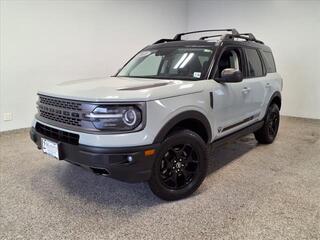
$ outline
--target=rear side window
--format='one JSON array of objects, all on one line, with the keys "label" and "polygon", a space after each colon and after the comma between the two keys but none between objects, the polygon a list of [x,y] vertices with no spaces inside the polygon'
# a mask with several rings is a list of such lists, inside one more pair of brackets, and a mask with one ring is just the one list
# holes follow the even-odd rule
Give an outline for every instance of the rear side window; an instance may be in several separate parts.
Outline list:
[{"label": "rear side window", "polygon": [[276,72],[276,68],[274,60],[273,55],[272,53],[267,51],[263,51],[263,53],[262,51],[266,65],[267,72],[270,73]]},{"label": "rear side window", "polygon": [[263,69],[261,60],[258,54],[257,50],[248,48],[246,48],[245,51],[247,59],[248,65],[248,77],[259,77],[263,76]]}]

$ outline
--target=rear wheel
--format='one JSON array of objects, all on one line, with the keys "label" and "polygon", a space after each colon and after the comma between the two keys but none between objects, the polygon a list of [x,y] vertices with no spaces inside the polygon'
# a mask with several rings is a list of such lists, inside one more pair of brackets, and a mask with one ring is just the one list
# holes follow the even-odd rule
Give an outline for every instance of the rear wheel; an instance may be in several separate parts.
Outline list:
[{"label": "rear wheel", "polygon": [[153,173],[151,178],[149,181],[149,185],[153,193],[164,200],[177,200],[189,196],[200,186],[206,175],[207,167],[207,150],[206,145],[199,135],[189,130],[183,130],[173,134],[166,138],[162,144],[153,168]]},{"label": "rear wheel", "polygon": [[277,135],[278,130],[280,121],[279,107],[275,104],[271,104],[268,109],[266,115],[264,124],[261,129],[260,129],[254,133],[256,140],[260,143],[265,144],[269,144],[273,142]]}]

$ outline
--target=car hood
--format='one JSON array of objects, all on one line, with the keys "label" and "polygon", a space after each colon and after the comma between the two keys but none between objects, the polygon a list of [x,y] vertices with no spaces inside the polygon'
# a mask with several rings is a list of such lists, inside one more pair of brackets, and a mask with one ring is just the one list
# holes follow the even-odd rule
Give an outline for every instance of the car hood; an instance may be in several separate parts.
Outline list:
[{"label": "car hood", "polygon": [[194,93],[202,91],[200,85],[195,82],[189,81],[160,79],[133,78],[121,77],[105,77],[107,78],[84,79],[64,82],[46,90],[42,90],[37,93],[49,96],[75,100],[101,102],[147,101]]}]

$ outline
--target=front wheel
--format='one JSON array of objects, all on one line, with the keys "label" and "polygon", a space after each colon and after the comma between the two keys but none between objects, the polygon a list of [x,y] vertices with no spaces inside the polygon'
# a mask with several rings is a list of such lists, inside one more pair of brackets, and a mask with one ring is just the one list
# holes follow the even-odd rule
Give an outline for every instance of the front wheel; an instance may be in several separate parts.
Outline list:
[{"label": "front wheel", "polygon": [[153,167],[153,171],[151,179],[149,181],[150,188],[154,194],[163,199],[168,201],[182,199],[192,194],[201,184],[206,176],[207,168],[207,150],[206,145],[201,137],[197,134],[189,130],[183,130],[172,134],[166,138],[162,144]]},{"label": "front wheel", "polygon": [[254,133],[256,140],[260,143],[265,144],[269,144],[273,142],[277,135],[278,130],[280,121],[279,107],[275,104],[271,104],[268,109],[267,112],[264,122],[264,124],[261,129],[260,129]]}]

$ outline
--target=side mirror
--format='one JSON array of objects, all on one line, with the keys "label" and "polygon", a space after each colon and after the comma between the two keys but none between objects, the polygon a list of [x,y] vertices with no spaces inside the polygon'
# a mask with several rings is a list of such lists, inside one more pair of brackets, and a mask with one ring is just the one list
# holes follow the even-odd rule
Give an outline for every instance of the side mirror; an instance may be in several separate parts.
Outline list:
[{"label": "side mirror", "polygon": [[221,82],[230,83],[241,82],[243,79],[243,75],[241,71],[234,68],[225,68],[221,73],[220,83]]}]

